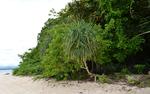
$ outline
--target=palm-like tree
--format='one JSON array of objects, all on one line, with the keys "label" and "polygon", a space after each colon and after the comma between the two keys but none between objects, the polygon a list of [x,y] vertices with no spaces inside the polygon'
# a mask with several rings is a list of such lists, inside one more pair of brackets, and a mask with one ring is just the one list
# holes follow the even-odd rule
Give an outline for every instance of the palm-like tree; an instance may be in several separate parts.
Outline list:
[{"label": "palm-like tree", "polygon": [[73,60],[81,64],[82,68],[86,69],[87,72],[90,76],[94,76],[94,74],[90,72],[86,62],[87,60],[91,60],[94,61],[95,56],[97,47],[96,44],[95,34],[94,33],[92,24],[84,22],[85,21],[79,21],[81,22],[77,22],[71,25],[73,26],[71,27],[69,32],[65,38],[65,42],[64,47],[66,55],[68,56],[70,60]]}]

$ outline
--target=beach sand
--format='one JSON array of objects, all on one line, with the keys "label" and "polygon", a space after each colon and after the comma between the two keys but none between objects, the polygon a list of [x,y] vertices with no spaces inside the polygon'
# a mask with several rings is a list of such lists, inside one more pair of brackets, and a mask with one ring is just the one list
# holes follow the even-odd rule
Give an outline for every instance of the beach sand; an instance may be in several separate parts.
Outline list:
[{"label": "beach sand", "polygon": [[150,88],[146,88],[130,87],[126,85],[112,84],[100,84],[93,82],[82,82],[78,83],[77,81],[59,81],[49,80],[51,81],[38,80],[34,81],[31,77],[18,77],[10,75],[0,74],[0,94],[150,94]]}]

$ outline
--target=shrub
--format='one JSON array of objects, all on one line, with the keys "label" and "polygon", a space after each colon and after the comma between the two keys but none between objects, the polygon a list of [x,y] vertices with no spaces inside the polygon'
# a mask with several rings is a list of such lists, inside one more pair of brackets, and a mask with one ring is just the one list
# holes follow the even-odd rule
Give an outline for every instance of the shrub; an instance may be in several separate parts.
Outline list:
[{"label": "shrub", "polygon": [[126,76],[127,82],[128,84],[132,85],[136,85],[140,84],[140,82],[137,78],[136,80],[136,77],[128,75]]},{"label": "shrub", "polygon": [[101,83],[110,83],[110,80],[108,76],[103,74],[102,75],[98,75],[97,78],[97,80]]},{"label": "shrub", "polygon": [[134,67],[137,73],[139,74],[143,73],[143,71],[145,67],[145,65],[141,64],[138,64],[134,65]]},{"label": "shrub", "polygon": [[126,74],[130,74],[130,71],[126,68],[124,68],[120,71],[122,72],[120,73],[125,75]]}]

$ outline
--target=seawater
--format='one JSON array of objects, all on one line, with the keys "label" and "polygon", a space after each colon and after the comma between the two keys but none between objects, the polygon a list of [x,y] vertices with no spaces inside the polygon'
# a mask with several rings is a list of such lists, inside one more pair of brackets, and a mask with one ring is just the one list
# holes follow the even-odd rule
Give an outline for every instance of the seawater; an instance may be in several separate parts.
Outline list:
[{"label": "seawater", "polygon": [[4,74],[7,73],[12,73],[12,70],[0,70],[0,73]]}]

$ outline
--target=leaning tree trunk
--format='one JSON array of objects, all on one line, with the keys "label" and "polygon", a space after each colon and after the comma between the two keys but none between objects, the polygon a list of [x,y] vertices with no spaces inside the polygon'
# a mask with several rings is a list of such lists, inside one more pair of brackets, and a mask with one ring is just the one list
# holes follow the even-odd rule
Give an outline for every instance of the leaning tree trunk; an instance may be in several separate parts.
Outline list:
[{"label": "leaning tree trunk", "polygon": [[83,60],[84,65],[85,69],[90,77],[94,77],[95,82],[96,80],[96,74],[94,74],[91,72],[90,71],[87,65],[86,60]]}]

